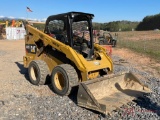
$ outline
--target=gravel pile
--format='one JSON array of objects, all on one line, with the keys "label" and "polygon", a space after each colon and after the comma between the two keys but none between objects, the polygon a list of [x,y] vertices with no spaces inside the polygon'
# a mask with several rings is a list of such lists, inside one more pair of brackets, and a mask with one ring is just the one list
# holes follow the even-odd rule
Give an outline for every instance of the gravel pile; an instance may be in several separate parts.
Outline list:
[{"label": "gravel pile", "polygon": [[[138,119],[144,120],[148,119],[159,120],[160,118],[160,83],[160,79],[156,78],[145,72],[140,71],[132,67],[132,66],[129,62],[126,66],[126,63],[120,63],[119,64],[113,66],[115,67],[114,70],[115,70],[114,72],[115,74],[122,71],[130,71],[135,74],[139,74],[144,79],[139,79],[143,82],[150,88],[152,92],[143,96],[143,98],[139,98],[128,104],[123,106],[122,107],[120,111],[113,111],[112,117],[109,118],[111,119],[115,119],[120,120],[118,119],[135,120],[140,120]],[[117,57],[118,56],[113,56],[114,61],[121,61],[121,58]]]},{"label": "gravel pile", "polygon": [[99,115],[94,113],[91,111],[78,107],[72,100],[67,97],[54,96],[50,97],[36,97],[32,95],[28,95],[18,96],[15,95],[12,99],[12,101],[1,101],[0,104],[1,109],[0,112],[0,119],[6,120],[10,119],[15,120],[27,120],[25,119],[43,120],[82,120],[86,119],[91,120],[95,120],[99,119]]},{"label": "gravel pile", "polygon": [[[112,112],[112,116],[108,115],[103,115],[99,113],[77,106],[76,101],[76,96],[73,94],[68,97],[67,96],[63,97],[54,94],[48,85],[38,86],[30,85],[32,84],[28,81],[27,70],[23,68],[22,57],[24,53],[20,52],[24,50],[24,47],[22,46],[23,42],[19,45],[18,41],[14,46],[11,46],[9,50],[4,52],[4,50],[1,51],[2,48],[0,48],[0,61],[1,66],[0,73],[0,83],[1,81],[0,88],[1,93],[0,96],[0,120],[59,120],[116,120],[145,120],[147,119],[160,120],[160,80],[152,76],[148,73],[140,71],[135,69],[133,65],[126,62],[119,57],[113,56],[114,61],[119,64],[115,64],[114,67],[115,67],[114,72],[116,74],[123,71],[131,71],[136,74],[143,76],[141,80],[150,87],[153,92],[145,95],[143,98],[140,98],[131,102],[126,105],[121,106],[121,108]],[[4,49],[8,48],[4,46]],[[8,44],[5,45],[8,46]]]}]

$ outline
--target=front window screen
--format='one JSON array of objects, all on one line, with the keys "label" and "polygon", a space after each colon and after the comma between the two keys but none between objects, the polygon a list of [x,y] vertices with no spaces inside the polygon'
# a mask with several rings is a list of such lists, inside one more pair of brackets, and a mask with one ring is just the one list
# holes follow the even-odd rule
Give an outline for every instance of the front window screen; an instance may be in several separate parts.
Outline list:
[{"label": "front window screen", "polygon": [[74,39],[72,40],[76,40],[76,37],[82,38],[88,41],[90,41],[90,37],[89,26],[87,21],[79,21],[77,22],[73,22],[72,27],[73,32],[72,30],[73,34],[73,36],[76,36],[72,38]]},{"label": "front window screen", "polygon": [[54,34],[60,34],[64,29],[64,22],[61,20],[52,20],[54,21],[50,21],[48,27],[51,33]]},{"label": "front window screen", "polygon": [[65,28],[64,21],[60,20],[53,20],[51,21],[50,21],[48,26],[49,30],[53,37],[60,41],[61,42],[65,43],[66,45],[68,43],[67,34],[67,32]]}]

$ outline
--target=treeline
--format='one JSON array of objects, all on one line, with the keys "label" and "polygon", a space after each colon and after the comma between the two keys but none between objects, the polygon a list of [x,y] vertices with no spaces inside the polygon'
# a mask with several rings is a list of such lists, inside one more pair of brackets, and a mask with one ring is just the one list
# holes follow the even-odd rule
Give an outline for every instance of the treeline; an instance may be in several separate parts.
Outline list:
[{"label": "treeline", "polygon": [[[137,26],[139,23],[139,22],[124,21],[113,21],[115,22],[103,23],[99,23],[93,22],[93,29],[96,30],[101,30],[114,32],[121,31],[130,31],[135,30]],[[41,30],[43,30],[45,25],[43,24],[34,23],[33,26]]]},{"label": "treeline", "polygon": [[138,24],[140,25],[138,25],[136,30],[149,30],[160,29],[160,14],[155,14],[157,15],[147,16],[142,20],[143,21]]},{"label": "treeline", "polygon": [[124,21],[112,21],[114,22],[104,23],[93,23],[93,28],[97,30],[104,30],[107,31],[105,30],[113,32],[122,31],[130,31],[135,30],[139,23],[139,22]]},{"label": "treeline", "polygon": [[[121,31],[125,31],[140,30],[149,30],[160,29],[160,14],[155,14],[157,15],[153,15],[144,17],[142,21],[140,22],[124,21],[126,20],[120,21],[116,21],[105,23],[101,23],[93,22],[93,28],[96,30],[102,30],[114,32]],[[44,29],[44,25],[42,24],[34,24],[34,28],[35,27],[42,30]],[[5,22],[5,19],[1,19],[0,22],[1,24],[1,22]],[[12,21],[9,21],[9,25],[11,22]]]},{"label": "treeline", "polygon": [[42,31],[44,30],[45,26],[45,24],[43,24],[33,23],[33,26],[38,29]]},{"label": "treeline", "polygon": [[149,30],[160,29],[160,14],[156,14],[156,15],[147,16],[143,18],[142,22],[138,22],[124,21],[115,21],[107,23],[93,23],[93,25],[94,29],[101,30],[114,31],[112,32],[119,31],[125,31],[140,30],[138,31]]}]

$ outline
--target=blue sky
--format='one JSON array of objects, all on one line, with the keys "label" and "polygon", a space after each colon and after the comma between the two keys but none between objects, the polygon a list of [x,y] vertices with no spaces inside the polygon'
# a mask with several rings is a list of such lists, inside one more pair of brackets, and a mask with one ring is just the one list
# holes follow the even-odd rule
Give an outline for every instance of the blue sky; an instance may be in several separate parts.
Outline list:
[{"label": "blue sky", "polygon": [[[1,4],[0,11],[0,17],[6,16],[4,17],[27,18],[36,19],[40,20],[45,19],[49,16],[52,15],[62,13],[73,11],[85,12],[94,14],[95,16],[93,20],[95,22],[103,22],[101,23],[108,22],[122,20],[138,21],[142,21],[143,18],[148,15],[154,15],[160,13],[160,0],[0,0]],[[28,7],[34,12],[28,13],[26,12],[26,7]]]}]

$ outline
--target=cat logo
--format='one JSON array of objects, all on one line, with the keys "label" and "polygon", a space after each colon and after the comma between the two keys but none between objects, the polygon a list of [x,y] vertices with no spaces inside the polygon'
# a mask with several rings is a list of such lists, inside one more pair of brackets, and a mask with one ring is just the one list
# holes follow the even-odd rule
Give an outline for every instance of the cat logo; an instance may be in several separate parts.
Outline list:
[{"label": "cat logo", "polygon": [[31,52],[34,53],[36,52],[36,46],[31,46]]}]

